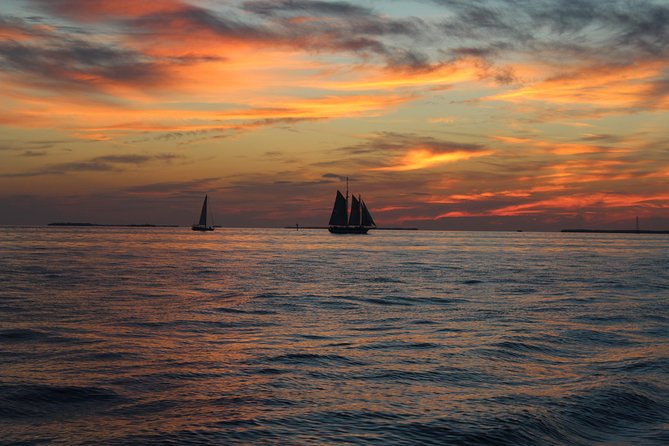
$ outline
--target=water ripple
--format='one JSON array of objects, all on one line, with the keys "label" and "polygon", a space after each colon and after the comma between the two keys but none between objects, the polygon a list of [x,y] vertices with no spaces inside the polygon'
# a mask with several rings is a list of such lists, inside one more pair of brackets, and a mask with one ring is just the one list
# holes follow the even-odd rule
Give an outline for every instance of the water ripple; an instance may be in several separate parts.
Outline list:
[{"label": "water ripple", "polygon": [[534,445],[669,444],[669,307],[665,290],[669,289],[669,238],[662,236],[432,232],[383,231],[364,238],[334,237],[325,231],[298,231],[223,229],[204,235],[182,228],[135,230],[124,228],[0,228],[0,315],[0,444],[126,445],[130,444],[183,445],[213,444]]}]

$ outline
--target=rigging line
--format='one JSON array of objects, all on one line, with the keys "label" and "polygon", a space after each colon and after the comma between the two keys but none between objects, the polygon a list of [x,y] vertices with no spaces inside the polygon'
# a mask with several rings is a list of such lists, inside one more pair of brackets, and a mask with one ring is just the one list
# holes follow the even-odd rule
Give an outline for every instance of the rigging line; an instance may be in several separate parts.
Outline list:
[{"label": "rigging line", "polygon": [[211,217],[212,227],[215,226],[214,215],[212,208],[208,203],[209,213],[210,215],[211,213]]}]

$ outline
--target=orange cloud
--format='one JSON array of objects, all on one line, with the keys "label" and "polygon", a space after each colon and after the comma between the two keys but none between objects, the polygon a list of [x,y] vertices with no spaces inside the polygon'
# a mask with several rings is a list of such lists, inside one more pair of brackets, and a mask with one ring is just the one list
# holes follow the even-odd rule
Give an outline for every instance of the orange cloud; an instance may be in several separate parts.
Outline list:
[{"label": "orange cloud", "polygon": [[555,197],[530,203],[508,206],[490,211],[487,215],[500,216],[510,216],[543,213],[549,210],[560,212],[572,213],[587,208],[598,208],[602,209],[617,208],[642,207],[660,209],[669,209],[669,195],[632,195],[597,193],[590,193],[570,196]]},{"label": "orange cloud", "polygon": [[519,144],[517,143],[523,144],[531,142],[531,140],[527,138],[523,138],[504,136],[491,136],[492,139],[508,143]]},{"label": "orange cloud", "polygon": [[437,118],[432,118],[427,121],[430,123],[436,123],[434,124],[440,123],[447,124],[451,124],[455,122],[455,118],[453,117],[441,117]]},{"label": "orange cloud", "polygon": [[470,158],[484,156],[492,154],[492,151],[479,151],[475,152],[471,151],[456,150],[451,152],[441,153],[432,151],[428,149],[418,147],[408,150],[405,155],[400,158],[393,161],[394,165],[369,169],[379,171],[406,171],[429,168],[437,165],[470,159]]},{"label": "orange cloud", "polygon": [[[14,100],[7,108],[8,113],[2,123],[23,127],[48,127],[69,131],[77,137],[101,140],[141,131],[198,131],[252,128],[279,120],[310,120],[379,115],[417,97],[410,94],[367,94],[303,95],[301,89],[321,74],[322,64],[308,60],[304,52],[281,46],[274,48],[269,43],[250,39],[241,44],[222,37],[173,30],[172,34],[155,47],[147,43],[158,36],[140,39],[132,33],[114,44],[112,54],[130,65],[120,67],[77,64],[80,53],[94,61],[99,60],[91,55],[106,48],[79,43],[84,49],[72,52],[73,61],[59,65],[54,58],[61,50],[61,40],[54,48],[50,40],[44,39],[42,49],[32,48],[37,55],[45,55],[51,75],[35,69],[28,73],[10,70],[2,74],[3,87]],[[71,0],[44,5],[64,15],[85,16],[132,17],[159,12],[172,12],[184,6],[180,1],[170,1],[148,5],[117,5],[110,2],[84,2]],[[191,42],[191,38],[204,40],[205,46]],[[128,53],[122,44],[131,49]]]},{"label": "orange cloud", "polygon": [[487,97],[486,99],[519,102],[524,100],[541,101],[559,104],[584,104],[589,106],[624,107],[644,106],[646,102],[652,101],[655,108],[669,108],[669,99],[665,94],[650,98],[653,82],[661,77],[669,65],[665,60],[658,59],[626,65],[589,65],[574,69],[569,73],[547,74],[547,80],[534,83],[518,89]]},{"label": "orange cloud", "polygon": [[356,67],[354,71],[346,73],[349,78],[342,80],[314,80],[308,83],[309,86],[329,90],[357,91],[362,90],[392,90],[402,88],[412,88],[442,86],[480,79],[480,71],[475,62],[471,60],[462,60],[457,62],[440,66],[435,69],[410,71],[396,70],[385,70],[381,71],[376,67],[371,66]]},{"label": "orange cloud", "polygon": [[413,207],[405,206],[396,206],[392,205],[394,206],[389,206],[374,208],[374,212],[377,213],[391,212],[401,210],[408,210],[413,209]]},{"label": "orange cloud", "polygon": [[120,108],[111,104],[94,104],[83,102],[56,102],[48,100],[28,99],[16,105],[13,113],[0,113],[0,124],[21,127],[31,127],[56,128],[70,132],[72,136],[85,139],[104,140],[137,132],[191,132],[200,131],[247,130],[283,121],[318,120],[365,116],[375,116],[412,99],[410,96],[390,95],[355,95],[309,98],[269,98],[250,105],[249,109],[211,110],[183,110],[179,108],[157,108],[137,104]]},{"label": "orange cloud", "polygon": [[592,153],[613,152],[622,152],[622,149],[615,149],[611,147],[607,147],[581,143],[570,143],[536,140],[528,138],[524,138],[505,136],[491,136],[492,139],[506,143],[513,144],[520,144],[529,145],[542,150],[558,155],[571,155]]},{"label": "orange cloud", "polygon": [[51,30],[46,26],[14,26],[0,21],[0,40],[12,40],[17,41],[33,39],[36,36],[33,34]]},{"label": "orange cloud", "polygon": [[276,107],[257,108],[246,112],[241,111],[235,112],[226,112],[221,115],[227,119],[244,119],[250,117],[257,118],[274,118],[278,117],[299,118],[335,118],[365,115],[374,115],[381,111],[408,101],[414,97],[403,95],[352,95],[350,96],[331,96],[316,98],[276,100]]},{"label": "orange cloud", "polygon": [[94,22],[107,21],[111,18],[134,18],[156,13],[174,12],[182,10],[187,7],[181,0],[164,0],[149,2],[136,1],[128,2],[119,2],[103,0],[60,0],[56,2],[48,0],[41,0],[40,2],[47,9],[67,17],[85,22]]},{"label": "orange cloud", "polygon": [[562,143],[554,145],[551,150],[553,154],[560,155],[572,155],[590,153],[598,153],[604,151],[599,147],[595,146],[586,144],[570,143]]},{"label": "orange cloud", "polygon": [[552,172],[544,175],[525,176],[517,178],[518,181],[544,181],[551,185],[558,186],[567,186],[582,183],[590,183],[604,181],[618,181],[631,179],[640,175],[634,170],[626,168],[628,163],[620,160],[571,160],[547,166],[547,170]]},{"label": "orange cloud", "polygon": [[538,193],[555,192],[565,189],[561,184],[556,186],[552,185],[550,186],[538,186],[525,189],[521,189],[494,191],[488,191],[479,193],[465,194],[454,194],[443,197],[437,196],[429,198],[426,202],[433,204],[451,204],[472,201],[482,201],[489,200],[500,197],[505,198],[526,198]]},{"label": "orange cloud", "polygon": [[[547,214],[555,215],[572,216],[590,212],[595,212],[618,218],[635,214],[642,210],[649,210],[662,211],[669,210],[669,195],[632,195],[597,193],[588,193],[569,196],[560,196],[516,205],[506,206],[483,211],[451,211],[433,216],[426,216],[402,218],[401,221],[426,220],[438,220],[446,218],[477,217],[511,217]],[[629,207],[629,212],[624,211]]]}]

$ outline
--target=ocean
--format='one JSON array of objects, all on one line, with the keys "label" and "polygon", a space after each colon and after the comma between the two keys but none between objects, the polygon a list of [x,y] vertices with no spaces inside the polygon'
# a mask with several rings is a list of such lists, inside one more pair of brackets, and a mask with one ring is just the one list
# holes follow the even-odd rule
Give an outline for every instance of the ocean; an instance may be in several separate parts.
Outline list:
[{"label": "ocean", "polygon": [[107,445],[169,444],[366,445],[669,445],[669,235],[484,232],[373,231],[368,235],[332,235],[323,230],[247,229],[221,228],[212,233],[196,233],[187,228],[134,228],[0,227],[0,444]]}]

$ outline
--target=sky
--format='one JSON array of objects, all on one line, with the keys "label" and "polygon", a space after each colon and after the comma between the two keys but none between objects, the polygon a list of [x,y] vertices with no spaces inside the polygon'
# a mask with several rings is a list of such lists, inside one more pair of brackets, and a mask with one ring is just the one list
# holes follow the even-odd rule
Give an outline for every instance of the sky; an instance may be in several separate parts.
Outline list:
[{"label": "sky", "polygon": [[360,1],[290,0],[171,0],[126,2],[91,0],[1,0],[0,17],[0,224],[44,224],[56,221],[115,223],[193,224],[205,193],[209,194],[216,224],[235,228],[327,224],[337,189],[344,190],[347,175],[352,193],[361,194],[379,226],[405,226],[429,229],[488,230],[558,230],[564,228],[633,228],[638,215],[642,229],[669,229],[669,0],[364,0]]}]

